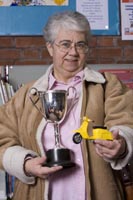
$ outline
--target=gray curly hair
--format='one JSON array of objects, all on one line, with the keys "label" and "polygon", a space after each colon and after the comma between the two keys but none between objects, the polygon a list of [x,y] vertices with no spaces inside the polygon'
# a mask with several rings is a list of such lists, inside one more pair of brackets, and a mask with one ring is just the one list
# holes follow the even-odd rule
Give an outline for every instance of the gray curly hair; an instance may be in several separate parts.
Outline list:
[{"label": "gray curly hair", "polygon": [[90,25],[88,21],[84,15],[76,11],[64,11],[55,14],[50,17],[47,22],[45,27],[44,28],[44,37],[46,42],[54,43],[52,42],[54,42],[59,31],[60,30],[63,28],[69,30],[80,31],[85,32],[87,42],[88,41],[89,41],[91,33],[90,32]]}]

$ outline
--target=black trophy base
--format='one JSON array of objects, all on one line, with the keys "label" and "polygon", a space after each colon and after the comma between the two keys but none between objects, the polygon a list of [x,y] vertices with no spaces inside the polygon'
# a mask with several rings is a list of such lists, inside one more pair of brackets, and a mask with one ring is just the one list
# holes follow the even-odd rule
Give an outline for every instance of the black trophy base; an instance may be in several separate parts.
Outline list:
[{"label": "black trophy base", "polygon": [[76,164],[71,161],[70,150],[65,148],[54,148],[56,149],[51,149],[46,152],[47,159],[45,164],[43,165],[48,167],[59,166],[63,166],[63,168],[68,168],[76,166],[74,165]]}]

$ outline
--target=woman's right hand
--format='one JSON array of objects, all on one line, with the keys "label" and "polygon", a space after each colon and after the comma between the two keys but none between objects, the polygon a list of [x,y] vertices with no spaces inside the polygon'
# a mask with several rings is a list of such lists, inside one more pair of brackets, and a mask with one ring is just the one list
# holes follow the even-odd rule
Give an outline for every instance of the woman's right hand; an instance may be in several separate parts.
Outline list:
[{"label": "woman's right hand", "polygon": [[43,179],[48,178],[48,176],[64,168],[61,166],[47,167],[42,165],[46,162],[46,158],[45,156],[43,157],[37,157],[28,159],[25,161],[24,168],[25,173],[27,176],[31,176],[43,178]]}]

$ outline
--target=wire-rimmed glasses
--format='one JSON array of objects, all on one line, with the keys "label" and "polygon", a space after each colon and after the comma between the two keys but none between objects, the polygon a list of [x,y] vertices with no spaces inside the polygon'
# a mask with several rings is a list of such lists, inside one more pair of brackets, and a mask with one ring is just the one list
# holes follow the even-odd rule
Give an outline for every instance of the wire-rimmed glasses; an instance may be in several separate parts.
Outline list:
[{"label": "wire-rimmed glasses", "polygon": [[60,51],[65,52],[63,53],[67,53],[74,47],[78,53],[83,54],[87,53],[89,49],[88,45],[84,42],[82,41],[80,41],[76,43],[74,43],[70,41],[61,41],[57,44],[58,43],[54,43],[58,48],[59,46]]}]

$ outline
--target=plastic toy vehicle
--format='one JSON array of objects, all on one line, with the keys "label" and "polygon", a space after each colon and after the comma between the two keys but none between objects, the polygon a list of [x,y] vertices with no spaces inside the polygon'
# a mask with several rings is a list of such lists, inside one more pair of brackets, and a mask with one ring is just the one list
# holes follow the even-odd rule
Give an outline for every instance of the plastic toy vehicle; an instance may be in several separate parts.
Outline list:
[{"label": "plastic toy vehicle", "polygon": [[83,121],[79,129],[77,129],[72,132],[76,133],[73,135],[73,141],[77,144],[81,142],[83,138],[84,139],[93,140],[97,139],[108,140],[113,140],[113,137],[111,132],[106,129],[106,127],[98,126],[92,126],[92,120],[86,117],[83,117]]}]

